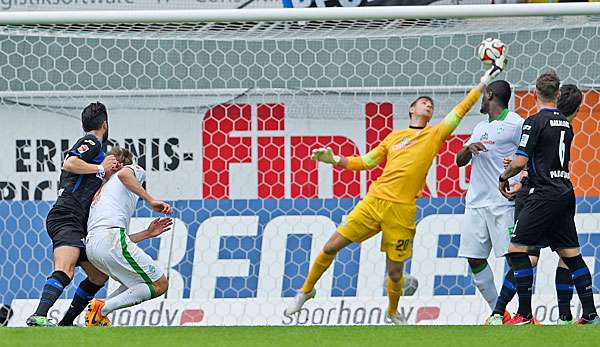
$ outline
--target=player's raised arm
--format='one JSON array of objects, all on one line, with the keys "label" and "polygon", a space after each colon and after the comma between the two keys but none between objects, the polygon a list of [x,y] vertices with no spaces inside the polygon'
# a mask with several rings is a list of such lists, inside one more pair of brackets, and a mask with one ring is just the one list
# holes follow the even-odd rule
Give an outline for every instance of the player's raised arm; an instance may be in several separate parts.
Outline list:
[{"label": "player's raised arm", "polygon": [[165,202],[154,199],[143,187],[136,177],[134,171],[131,167],[127,166],[117,173],[117,175],[126,188],[138,196],[151,206],[154,211],[169,214],[172,212],[171,206]]},{"label": "player's raised arm", "polygon": [[74,174],[93,174],[100,173],[102,176],[106,172],[116,169],[118,163],[114,156],[110,155],[105,157],[100,165],[95,164],[93,162],[101,152],[99,145],[90,140],[85,140],[90,142],[80,144],[77,148],[74,148],[68,152],[68,156],[63,165],[62,169],[67,172]]},{"label": "player's raised arm", "polygon": [[504,70],[506,63],[506,50],[504,50],[503,54],[497,59],[492,64],[491,68],[487,70],[481,78],[479,83],[476,87],[472,88],[465,98],[458,104],[446,116],[438,126],[440,130],[439,139],[443,141],[457,128],[460,122],[466,114],[480,98],[486,85],[492,81],[496,77]]},{"label": "player's raised arm", "polygon": [[313,150],[311,157],[312,160],[314,160],[342,167],[342,168],[350,170],[366,170],[375,167],[386,159],[387,151],[385,138],[378,146],[363,156],[356,156],[346,157],[334,154],[331,148],[327,147]]}]

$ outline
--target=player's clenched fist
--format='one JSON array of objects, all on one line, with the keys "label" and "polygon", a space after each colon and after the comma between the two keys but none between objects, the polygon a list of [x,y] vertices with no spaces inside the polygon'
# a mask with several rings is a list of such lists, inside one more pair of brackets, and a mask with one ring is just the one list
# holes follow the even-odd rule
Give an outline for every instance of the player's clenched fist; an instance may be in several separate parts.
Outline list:
[{"label": "player's clenched fist", "polygon": [[340,156],[336,155],[334,155],[332,149],[329,147],[325,147],[327,148],[322,148],[314,149],[310,158],[313,160],[322,162],[336,165],[338,164],[340,160]]},{"label": "player's clenched fist", "polygon": [[117,169],[120,164],[114,155],[107,155],[101,164],[106,172],[115,171],[117,171]]}]

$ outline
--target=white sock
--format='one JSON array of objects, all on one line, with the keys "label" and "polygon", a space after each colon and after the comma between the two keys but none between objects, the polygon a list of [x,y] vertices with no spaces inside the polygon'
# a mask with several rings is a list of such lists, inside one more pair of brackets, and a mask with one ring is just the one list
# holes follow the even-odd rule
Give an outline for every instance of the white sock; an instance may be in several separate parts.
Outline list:
[{"label": "white sock", "polygon": [[128,289],[126,286],[121,284],[119,287],[107,296],[107,299],[111,299],[119,295]]},{"label": "white sock", "polygon": [[101,311],[102,316],[106,316],[112,312],[119,309],[132,306],[151,299],[151,293],[149,288],[147,284],[139,284],[130,288],[118,295],[107,300],[106,301],[104,306]]},{"label": "white sock", "polygon": [[493,273],[491,269],[487,263],[484,268],[477,273],[473,272],[474,282],[479,291],[490,307],[493,310],[495,307],[498,296],[498,293],[494,281]]}]

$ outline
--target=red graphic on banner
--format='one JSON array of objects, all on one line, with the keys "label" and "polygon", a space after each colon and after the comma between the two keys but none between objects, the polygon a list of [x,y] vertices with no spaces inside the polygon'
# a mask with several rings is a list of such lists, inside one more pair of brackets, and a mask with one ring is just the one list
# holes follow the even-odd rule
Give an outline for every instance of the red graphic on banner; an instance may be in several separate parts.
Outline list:
[{"label": "red graphic on banner", "polygon": [[[291,164],[291,176],[292,174],[291,194],[293,198],[317,198],[318,182],[317,162],[310,159],[310,154],[313,148],[328,147],[332,148],[333,152],[345,156],[360,155],[360,152],[355,144],[350,140],[341,136],[291,136],[291,151],[292,155]],[[333,173],[333,196],[339,198],[360,196],[360,172],[341,169],[336,167]]]},{"label": "red graphic on banner", "polygon": [[[352,140],[343,136],[333,136],[325,134],[316,136],[288,136],[288,145],[285,136],[285,104],[224,104],[215,106],[204,114],[202,143],[204,147],[203,164],[203,197],[207,199],[230,199],[230,164],[249,163],[256,159],[257,198],[285,198],[286,160],[289,160],[290,198],[317,198],[319,181],[318,172],[318,164],[310,159],[311,150],[321,147],[331,147],[335,153],[346,156],[361,155],[375,148],[393,129],[393,104],[389,102],[367,102],[365,106],[365,133],[366,145],[365,152],[361,151]],[[433,170],[436,174],[436,187],[425,187],[423,196],[456,197],[464,195],[465,190],[461,188],[459,168],[455,165],[455,155],[469,136],[466,135],[451,136],[442,146],[434,164]],[[360,173],[334,167],[333,172],[333,198],[360,197]],[[368,187],[382,172],[384,163],[366,173]],[[252,113],[256,114],[255,129],[252,124]],[[466,182],[471,168],[467,168],[466,176],[461,179]],[[289,158],[286,158],[286,146],[289,146]],[[253,141],[256,147],[256,153],[252,153]]]},{"label": "red graphic on banner", "polygon": [[[365,105],[366,134],[367,152],[372,150],[384,140],[387,135],[393,131],[393,105],[388,102],[378,103],[370,102]],[[381,174],[386,163],[382,163],[378,166],[368,171],[367,176],[367,189],[369,188],[370,184],[376,180]]]},{"label": "red graphic on banner", "polygon": [[[270,137],[258,136],[258,198],[285,198],[285,185],[284,181],[285,177],[284,136],[279,136]],[[257,107],[258,131],[281,131],[285,130],[284,115],[285,110],[283,104],[259,104]]]},{"label": "red graphic on banner", "polygon": [[229,163],[251,163],[251,137],[235,137],[229,136],[232,131],[249,131],[251,126],[251,106],[246,104],[223,104],[214,107],[206,112],[203,122],[203,134],[202,139],[204,152],[203,157],[203,197],[207,199],[224,199],[229,197]]},{"label": "red graphic on banner", "polygon": [[202,321],[204,317],[204,311],[201,309],[187,309],[182,312],[182,314],[180,320],[180,325],[183,325],[189,323],[198,323]]},{"label": "red graphic on banner", "polygon": [[419,307],[416,314],[416,323],[427,320],[435,320],[439,318],[440,314],[440,308],[438,307]]}]

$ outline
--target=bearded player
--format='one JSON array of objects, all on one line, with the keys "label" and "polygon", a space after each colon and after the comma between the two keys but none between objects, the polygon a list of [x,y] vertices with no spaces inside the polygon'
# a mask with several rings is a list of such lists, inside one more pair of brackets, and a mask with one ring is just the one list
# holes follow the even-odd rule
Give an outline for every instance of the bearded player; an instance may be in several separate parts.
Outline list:
[{"label": "bearded player", "polygon": [[478,100],[487,84],[501,72],[505,65],[505,51],[485,73],[478,85],[436,126],[427,126],[432,117],[434,109],[433,100],[427,96],[418,97],[409,107],[410,128],[393,131],[373,150],[362,156],[345,157],[334,154],[330,148],[314,149],[311,159],[351,170],[365,170],[373,168],[387,160],[383,173],[370,187],[368,194],[356,206],[327,242],[313,264],[303,286],[285,311],[285,315],[292,315],[300,311],[306,301],[313,298],[316,293],[315,284],[332,263],[337,253],[352,242],[362,242],[383,231],[381,249],[387,256],[388,283],[387,287],[389,305],[385,315],[395,324],[404,324],[404,318],[397,311],[399,298],[402,294],[404,261],[412,256],[412,243],[416,230],[416,201],[420,196],[424,186],[427,173],[442,144],[458,125],[464,116]]}]

